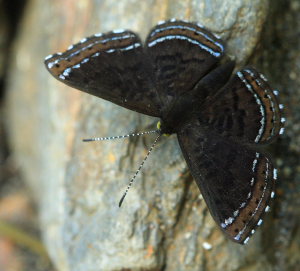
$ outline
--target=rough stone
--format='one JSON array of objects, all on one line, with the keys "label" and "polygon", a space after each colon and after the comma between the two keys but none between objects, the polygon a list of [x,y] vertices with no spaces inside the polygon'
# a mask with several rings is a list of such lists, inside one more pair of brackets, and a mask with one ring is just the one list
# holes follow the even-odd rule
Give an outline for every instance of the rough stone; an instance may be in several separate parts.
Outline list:
[{"label": "rough stone", "polygon": [[[25,177],[35,196],[39,206],[42,229],[46,245],[58,270],[86,271],[91,270],[235,270],[243,268],[250,270],[271,270],[274,264],[269,254],[273,253],[272,247],[268,247],[266,241],[277,234],[271,225],[272,215],[266,218],[267,222],[251,239],[248,246],[240,246],[226,240],[210,216],[196,185],[188,174],[175,137],[163,138],[154,151],[130,191],[121,209],[117,207],[119,199],[154,138],[150,136],[128,140],[90,143],[80,142],[84,137],[119,135],[154,127],[157,120],[132,112],[65,86],[51,77],[43,65],[43,58],[50,53],[64,50],[71,44],[90,34],[121,28],[132,29],[145,37],[149,29],[159,21],[174,17],[202,23],[228,41],[228,52],[236,57],[238,64],[244,63],[250,56],[257,45],[265,19],[270,15],[267,1],[256,0],[248,1],[237,0],[149,1],[128,0],[120,1],[30,1],[16,45],[6,102],[7,120],[12,147],[17,161],[22,166]],[[289,58],[295,65],[288,75],[299,74],[299,66],[293,58],[297,54],[294,49]],[[286,89],[292,91],[289,81],[284,81]],[[295,91],[299,88],[299,78],[295,79]],[[205,249],[204,242],[211,244],[211,249]],[[285,43],[287,53],[291,48],[289,43]],[[275,55],[279,56],[278,47],[274,46]],[[292,149],[299,154],[296,143]],[[299,49],[299,34],[295,38]],[[270,71],[270,80],[276,79]],[[292,109],[296,110],[296,105],[292,105]],[[267,55],[266,60],[272,63]]]}]

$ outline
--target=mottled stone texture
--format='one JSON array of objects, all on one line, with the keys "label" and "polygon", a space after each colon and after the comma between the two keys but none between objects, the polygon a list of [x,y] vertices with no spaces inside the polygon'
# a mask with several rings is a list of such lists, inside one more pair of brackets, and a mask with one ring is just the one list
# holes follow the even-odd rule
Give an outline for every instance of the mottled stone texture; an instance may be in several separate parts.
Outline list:
[{"label": "mottled stone texture", "polygon": [[[141,1],[135,0],[79,1],[31,1],[29,5],[16,43],[6,100],[7,124],[14,153],[35,196],[40,209],[41,226],[46,244],[53,260],[59,270],[85,271],[94,270],[272,270],[296,270],[299,266],[299,202],[299,190],[295,180],[300,177],[299,158],[300,147],[299,129],[300,65],[299,0],[272,0],[270,8],[266,0],[243,0]],[[130,178],[147,152],[154,136],[128,140],[92,143],[81,143],[82,137],[117,135],[133,131],[147,130],[156,123],[155,119],[132,112],[65,86],[51,77],[43,65],[43,58],[52,52],[65,50],[68,45],[88,35],[117,28],[127,28],[139,32],[144,37],[155,22],[173,17],[201,22],[228,41],[228,53],[236,56],[238,63],[245,63],[256,47],[254,60],[268,76],[282,91],[282,98],[288,107],[286,111],[288,131],[283,139],[271,148],[280,166],[280,182],[275,203],[264,224],[246,246],[241,246],[226,240],[211,218],[196,185],[186,170],[175,136],[164,138],[157,146],[127,197],[122,208],[118,209],[118,202]],[[267,17],[263,35],[260,40],[261,31]],[[262,41],[257,48],[258,40]]]}]

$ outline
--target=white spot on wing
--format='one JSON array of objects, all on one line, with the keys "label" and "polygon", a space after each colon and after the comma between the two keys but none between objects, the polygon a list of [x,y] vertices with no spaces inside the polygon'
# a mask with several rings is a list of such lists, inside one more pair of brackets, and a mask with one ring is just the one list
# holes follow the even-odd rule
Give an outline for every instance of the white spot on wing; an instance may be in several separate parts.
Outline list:
[{"label": "white spot on wing", "polygon": [[273,170],[273,177],[276,181],[277,179],[277,170],[275,167]]},{"label": "white spot on wing", "polygon": [[233,238],[236,240],[240,240],[241,237],[240,234],[241,233],[237,234],[238,235]]},{"label": "white spot on wing", "polygon": [[240,206],[240,208],[244,208],[246,206],[246,202],[243,202]]},{"label": "white spot on wing", "polygon": [[158,22],[157,25],[160,25],[165,23],[167,21],[162,20]]},{"label": "white spot on wing", "polygon": [[247,244],[250,238],[248,237],[244,240],[243,244]]},{"label": "white spot on wing", "polygon": [[259,75],[261,78],[262,79],[266,82],[269,81],[267,79],[264,75],[260,73]]},{"label": "white spot on wing", "polygon": [[70,72],[71,72],[71,68],[68,68],[64,70],[63,75],[65,77],[69,76]]},{"label": "white spot on wing", "polygon": [[271,193],[271,198],[274,198],[275,194],[275,192],[273,190]]},{"label": "white spot on wing", "polygon": [[55,64],[54,62],[49,62],[51,63],[47,63],[49,64],[47,65],[50,70]]},{"label": "white spot on wing", "polygon": [[234,218],[230,217],[227,219],[225,219],[225,224],[228,225],[232,224],[234,220]]},{"label": "white spot on wing", "polygon": [[197,23],[197,26],[201,28],[205,28],[204,25],[203,25],[199,23]]},{"label": "white spot on wing", "polygon": [[184,19],[181,19],[181,21],[185,23],[189,23],[189,21]]},{"label": "white spot on wing", "polygon": [[123,29],[118,29],[111,31],[115,34],[119,34],[125,32],[125,30]]},{"label": "white spot on wing", "polygon": [[81,63],[83,64],[89,61],[89,58],[86,58],[82,60]]},{"label": "white spot on wing", "polygon": [[[212,34],[218,39],[221,39],[221,36],[215,33]],[[204,28],[204,27],[203,26],[203,28]]]},{"label": "white spot on wing", "polygon": [[110,49],[105,52],[110,53],[111,53],[115,51],[115,49]]},{"label": "white spot on wing", "polygon": [[45,57],[45,60],[47,60],[53,57],[53,55],[47,55],[49,56]]},{"label": "white spot on wing", "polygon": [[254,79],[256,77],[254,73],[250,70],[249,69],[245,69],[245,73],[246,71],[249,75],[250,73],[250,77],[251,75]]},{"label": "white spot on wing", "polygon": [[260,155],[257,151],[256,153],[256,157],[253,162],[252,171],[255,172],[255,168],[259,157]]},{"label": "white spot on wing", "polygon": [[121,51],[126,51],[134,49],[139,47],[142,45],[139,43],[135,43],[135,44],[128,46],[124,48],[120,48]]}]

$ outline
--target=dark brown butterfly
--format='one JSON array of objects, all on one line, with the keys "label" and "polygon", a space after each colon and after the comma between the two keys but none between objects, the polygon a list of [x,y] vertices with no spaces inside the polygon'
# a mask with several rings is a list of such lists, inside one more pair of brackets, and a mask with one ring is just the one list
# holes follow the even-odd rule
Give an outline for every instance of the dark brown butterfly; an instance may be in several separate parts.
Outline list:
[{"label": "dark brown butterfly", "polygon": [[274,196],[274,186],[277,174],[269,156],[261,152],[261,146],[269,143],[283,132],[283,119],[280,111],[283,106],[279,105],[276,98],[278,91],[272,89],[264,76],[251,67],[244,68],[233,74],[234,62],[229,60],[221,62],[224,52],[224,44],[221,40],[201,25],[172,19],[166,22],[161,22],[151,30],[144,45],[137,34],[130,31],[118,30],[85,38],[78,43],[69,47],[66,52],[48,56],[45,61],[46,67],[55,78],[72,87],[107,100],[123,107],[161,119],[160,133],[177,134],[179,143],[189,168],[198,185],[210,211],[217,224],[230,239],[241,244],[247,243],[255,228],[262,223],[261,217],[269,208],[268,203]]}]

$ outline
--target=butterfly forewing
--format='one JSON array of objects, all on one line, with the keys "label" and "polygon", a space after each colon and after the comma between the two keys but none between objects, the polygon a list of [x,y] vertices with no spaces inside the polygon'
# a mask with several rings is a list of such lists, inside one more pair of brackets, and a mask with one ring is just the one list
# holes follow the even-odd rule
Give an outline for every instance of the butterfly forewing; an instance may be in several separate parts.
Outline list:
[{"label": "butterfly forewing", "polygon": [[117,31],[104,34],[95,35],[91,37],[84,39],[79,43],[70,47],[66,52],[53,55],[46,58],[45,63],[51,74],[59,80],[72,87],[107,100],[129,109],[152,116],[160,116],[160,107],[153,82],[153,73],[145,55],[141,42],[138,36],[129,31]]},{"label": "butterfly forewing", "polygon": [[277,91],[273,91],[263,75],[252,68],[245,68],[235,74],[219,93],[215,100],[206,105],[201,114],[201,119],[221,135],[229,137],[236,137],[240,140],[252,143],[268,143],[278,135],[282,126],[280,109],[276,97]]},{"label": "butterfly forewing", "polygon": [[181,129],[178,134],[178,138],[181,148],[190,170],[197,183],[211,213],[217,223],[226,234],[234,241],[240,243],[247,242],[250,235],[254,233],[254,229],[261,223],[260,219],[264,213],[272,194],[274,187],[274,183],[276,176],[276,172],[269,157],[257,150],[245,146],[229,139],[224,138],[216,133],[204,128],[198,120],[194,120]]},{"label": "butterfly forewing", "polygon": [[171,21],[173,20],[157,25],[150,33],[146,41],[145,49],[153,64],[156,81],[156,85],[164,107],[168,110],[169,105],[184,92],[190,91],[201,78],[218,63],[224,52],[224,46],[222,41],[201,26],[183,21]]}]

